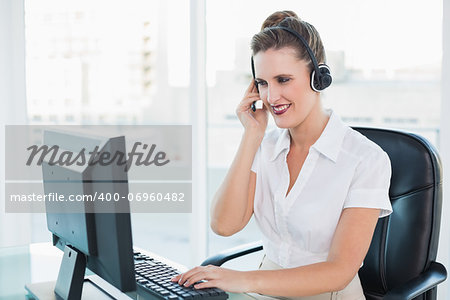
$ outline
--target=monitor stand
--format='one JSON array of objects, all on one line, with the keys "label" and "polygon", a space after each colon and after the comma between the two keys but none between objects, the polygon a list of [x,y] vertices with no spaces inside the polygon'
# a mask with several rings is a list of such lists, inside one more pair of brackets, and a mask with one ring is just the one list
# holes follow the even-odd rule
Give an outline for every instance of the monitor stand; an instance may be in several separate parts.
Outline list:
[{"label": "monitor stand", "polygon": [[63,259],[62,260],[57,279],[54,291],[58,299],[73,300],[80,299],[82,292],[86,266],[86,258],[84,254],[80,251],[73,247],[66,245],[64,249]]},{"label": "monitor stand", "polygon": [[85,278],[86,260],[84,254],[76,249],[66,245],[57,280],[56,282],[47,282],[31,284],[24,286],[29,293],[28,298],[43,300],[65,300],[94,299],[98,300],[105,299],[132,299],[136,292],[127,293],[123,293],[97,275],[93,275]]}]

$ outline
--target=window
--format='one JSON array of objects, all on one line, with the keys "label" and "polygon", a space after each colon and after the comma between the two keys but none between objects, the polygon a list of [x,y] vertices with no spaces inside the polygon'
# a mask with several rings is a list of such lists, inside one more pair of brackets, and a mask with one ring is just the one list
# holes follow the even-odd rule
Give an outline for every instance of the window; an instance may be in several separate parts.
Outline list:
[{"label": "window", "polygon": [[[226,2],[207,1],[207,46],[208,102],[208,192],[210,199],[222,181],[238,147],[243,131],[242,126],[235,115],[235,110],[251,80],[250,57],[250,41],[252,36],[259,31],[263,20],[274,11],[286,9],[295,11],[302,19],[314,25],[320,34],[326,50],[327,62],[332,71],[333,83],[323,94],[324,106],[332,108],[348,125],[371,126],[402,129],[419,133],[436,145],[439,137],[440,103],[442,0],[435,0],[427,2],[417,1],[319,1],[241,1],[234,0]],[[249,225],[234,238],[222,238],[210,232],[209,239],[210,254],[246,242],[258,240],[261,236],[252,219]],[[274,127],[273,123],[269,116],[269,127]]]},{"label": "window", "polygon": [[[323,93],[325,107],[332,107],[349,125],[378,126],[397,128],[418,132],[436,144],[439,136],[442,0],[420,1],[324,1],[318,2],[291,0],[275,1],[242,1],[232,0],[224,2],[206,0],[206,15],[207,115],[208,199],[211,199],[224,177],[237,149],[243,129],[235,114],[235,109],[251,79],[249,42],[267,16],[276,10],[285,9],[293,10],[317,28],[324,42],[334,81],[332,86]],[[51,0],[35,1],[25,0],[26,42],[27,105],[30,123],[111,124],[190,124],[189,79],[189,36],[190,16],[189,1],[176,0],[162,1],[133,0],[124,5],[109,3],[106,10],[104,3],[81,1],[71,3]],[[185,229],[191,220],[188,214],[137,214],[132,217],[135,244],[166,255],[173,260],[181,262],[189,261],[189,234]],[[222,238],[209,231],[209,254],[228,247],[259,239],[260,234],[253,219],[247,228],[232,238]],[[45,221],[42,217],[36,230],[34,241],[41,241],[46,232]]]},{"label": "window", "polygon": [[[77,1],[73,2],[48,0],[38,1],[25,0],[27,103],[30,124],[46,124],[50,121],[54,124],[190,124],[188,91],[189,65],[189,2],[178,0],[160,1],[132,0],[125,4],[93,1]],[[189,231],[182,230],[190,220],[190,214],[134,214],[132,218],[134,245],[162,254],[176,261],[189,262]],[[44,215],[33,214],[33,242],[50,240]]]}]

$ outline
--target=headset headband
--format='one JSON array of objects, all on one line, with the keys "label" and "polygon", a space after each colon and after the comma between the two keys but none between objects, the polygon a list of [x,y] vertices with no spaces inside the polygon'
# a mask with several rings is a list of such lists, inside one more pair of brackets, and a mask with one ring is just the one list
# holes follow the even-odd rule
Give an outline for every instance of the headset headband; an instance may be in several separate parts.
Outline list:
[{"label": "headset headband", "polygon": [[268,27],[268,29],[281,29],[289,32],[298,38],[302,43],[306,49],[310,57],[314,67],[316,76],[319,76],[320,72],[319,70],[318,63],[312,50],[302,35],[301,35],[296,31],[288,27],[282,26],[274,26],[272,27]]}]

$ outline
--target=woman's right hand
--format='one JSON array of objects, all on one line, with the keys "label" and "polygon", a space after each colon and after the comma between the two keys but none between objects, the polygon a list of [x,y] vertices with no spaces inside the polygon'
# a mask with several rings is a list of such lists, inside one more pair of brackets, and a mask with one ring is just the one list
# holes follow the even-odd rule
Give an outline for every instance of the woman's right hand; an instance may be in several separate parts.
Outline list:
[{"label": "woman's right hand", "polygon": [[252,80],[236,110],[236,113],[240,121],[244,127],[246,131],[250,131],[254,134],[256,134],[263,138],[267,126],[268,120],[268,113],[267,108],[263,105],[262,109],[257,109],[254,113],[251,106],[254,101],[261,100],[260,96],[255,85],[254,80]]}]

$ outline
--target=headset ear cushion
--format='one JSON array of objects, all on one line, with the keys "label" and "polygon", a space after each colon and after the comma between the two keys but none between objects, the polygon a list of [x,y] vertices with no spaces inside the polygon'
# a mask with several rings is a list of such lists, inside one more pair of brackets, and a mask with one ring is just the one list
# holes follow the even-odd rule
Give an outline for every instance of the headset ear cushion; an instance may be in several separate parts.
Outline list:
[{"label": "headset ear cushion", "polygon": [[320,74],[316,77],[315,70],[312,71],[311,76],[311,87],[314,91],[319,92],[323,91],[326,88],[330,86],[332,82],[332,78],[330,72],[330,68],[325,64],[320,64],[318,66]]},{"label": "headset ear cushion", "polygon": [[323,64],[319,65],[319,70],[321,74],[321,86],[322,90],[330,86],[332,82],[332,78],[331,74],[330,69],[326,64]]}]

